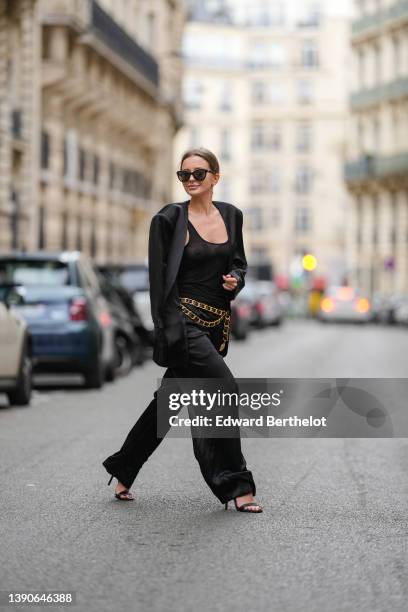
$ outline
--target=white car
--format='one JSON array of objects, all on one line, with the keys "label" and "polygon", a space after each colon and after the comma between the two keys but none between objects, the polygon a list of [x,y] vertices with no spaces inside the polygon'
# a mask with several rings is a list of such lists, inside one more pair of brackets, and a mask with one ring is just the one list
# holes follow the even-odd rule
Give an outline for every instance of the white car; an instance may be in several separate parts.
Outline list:
[{"label": "white car", "polygon": [[332,322],[336,321],[366,323],[372,320],[371,303],[359,290],[349,286],[334,286],[327,289],[321,300],[317,314],[318,319],[323,322]]},{"label": "white car", "polygon": [[26,405],[30,404],[32,385],[32,371],[31,340],[27,325],[23,318],[12,309],[13,304],[21,303],[22,298],[13,285],[0,285],[0,392],[6,392],[10,405]]}]

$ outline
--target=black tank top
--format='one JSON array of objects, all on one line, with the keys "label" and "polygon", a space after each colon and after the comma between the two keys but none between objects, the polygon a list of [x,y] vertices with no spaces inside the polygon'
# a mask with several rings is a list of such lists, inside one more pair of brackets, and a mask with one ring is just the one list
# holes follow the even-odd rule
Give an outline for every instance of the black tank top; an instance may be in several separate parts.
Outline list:
[{"label": "black tank top", "polygon": [[180,297],[189,297],[217,307],[227,309],[229,308],[231,291],[224,289],[222,274],[228,274],[228,264],[231,246],[229,236],[227,241],[223,243],[211,243],[202,238],[188,219],[189,240],[184,250],[177,278],[177,283]]}]

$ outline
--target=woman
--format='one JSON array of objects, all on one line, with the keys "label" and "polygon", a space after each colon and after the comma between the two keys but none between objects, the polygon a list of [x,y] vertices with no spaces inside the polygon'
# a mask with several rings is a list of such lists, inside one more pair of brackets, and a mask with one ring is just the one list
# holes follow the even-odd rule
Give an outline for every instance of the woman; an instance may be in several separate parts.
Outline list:
[{"label": "woman", "polygon": [[[160,388],[179,378],[219,378],[227,388],[236,392],[238,388],[235,379],[223,359],[228,352],[230,313],[230,302],[245,284],[244,278],[247,267],[242,236],[242,212],[231,204],[212,201],[213,188],[220,178],[219,164],[214,154],[206,149],[191,149],[183,155],[177,175],[190,199],[184,202],[165,205],[152,219],[149,238],[149,268],[151,309],[155,329],[154,362],[167,367]],[[238,435],[230,438],[193,438],[193,450],[204,478],[216,497],[228,508],[228,501],[234,499],[236,509],[243,512],[263,512],[262,508],[254,499],[256,488],[251,472],[247,469]],[[154,398],[129,433],[120,450],[102,462],[108,473],[119,479],[114,495],[121,500],[134,500],[129,490],[141,467],[162,440],[157,434],[157,390],[154,394]]]}]

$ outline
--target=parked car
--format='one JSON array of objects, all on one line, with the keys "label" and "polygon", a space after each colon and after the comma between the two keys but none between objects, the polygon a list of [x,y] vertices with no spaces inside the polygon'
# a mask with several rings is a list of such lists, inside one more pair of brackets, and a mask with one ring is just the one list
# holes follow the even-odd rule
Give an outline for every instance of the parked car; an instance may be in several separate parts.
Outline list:
[{"label": "parked car", "polygon": [[0,281],[20,283],[19,293],[24,297],[24,302],[15,306],[15,310],[27,321],[32,338],[32,351],[34,371],[41,372],[78,372],[84,375],[86,388],[100,388],[105,380],[114,380],[116,359],[114,337],[114,325],[106,299],[103,295],[98,279],[87,256],[77,251],[69,252],[16,252],[12,254],[0,256]]},{"label": "parked car", "polygon": [[154,339],[154,326],[151,314],[149,286],[149,276],[148,267],[142,263],[134,263],[132,264],[111,264],[98,266],[98,270],[106,277],[110,279],[114,283],[116,287],[121,287],[126,290],[133,300],[133,308],[139,320],[138,327],[138,332],[144,341],[146,346],[153,347]]},{"label": "parked car", "polygon": [[242,290],[235,299],[231,301],[230,305],[231,309],[231,333],[234,338],[238,340],[245,340],[250,330],[251,320],[251,302],[243,296],[241,296]]},{"label": "parked car", "polygon": [[283,319],[283,308],[280,300],[277,287],[273,281],[257,280],[252,279],[246,281],[245,285],[238,295],[245,299],[251,306],[251,312],[250,319],[251,325],[258,327],[264,327],[268,325],[280,325]]},{"label": "parked car", "polygon": [[379,323],[388,324],[392,325],[398,322],[395,315],[401,304],[402,307],[406,299],[406,295],[396,292],[389,295],[377,293],[373,296],[372,305],[372,319]]},{"label": "parked car", "polygon": [[404,325],[408,325],[408,295],[401,296],[398,303],[395,308],[394,314],[395,322]]},{"label": "parked car", "polygon": [[345,286],[333,286],[328,288],[322,297],[317,314],[317,318],[322,322],[337,321],[366,323],[371,321],[372,317],[371,312],[371,302],[356,288],[344,285]]},{"label": "parked car", "polygon": [[14,284],[1,284],[0,289],[0,391],[6,393],[10,404],[24,406],[30,403],[32,387],[32,351],[31,336],[27,325],[24,319],[12,310],[13,305],[21,303],[23,299],[18,293]]},{"label": "parked car", "polygon": [[134,307],[133,301],[125,289],[116,285],[100,272],[98,272],[100,282],[103,294],[109,303],[110,309],[115,325],[115,340],[117,355],[116,369],[119,374],[124,375],[128,373],[134,365],[141,365],[145,359],[145,345],[139,333],[140,325],[140,319]]}]

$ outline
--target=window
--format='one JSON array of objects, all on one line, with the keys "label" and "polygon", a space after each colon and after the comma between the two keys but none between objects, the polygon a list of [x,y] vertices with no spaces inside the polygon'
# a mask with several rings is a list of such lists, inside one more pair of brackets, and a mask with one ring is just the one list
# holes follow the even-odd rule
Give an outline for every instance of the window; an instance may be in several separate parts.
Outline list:
[{"label": "window", "polygon": [[258,168],[254,168],[250,173],[250,189],[251,193],[256,194],[263,193],[265,190],[265,174],[263,169]]},{"label": "window", "polygon": [[295,210],[295,219],[294,228],[297,233],[303,233],[308,232],[311,228],[311,209],[304,207],[297,207]]},{"label": "window", "polygon": [[310,123],[302,123],[297,126],[296,137],[296,148],[298,152],[309,152],[312,147],[312,131]]},{"label": "window", "polygon": [[64,145],[64,175],[67,180],[73,181],[77,178],[78,156],[78,149],[77,134],[75,130],[72,129],[67,131],[65,138]]},{"label": "window", "polygon": [[302,79],[297,82],[297,98],[299,104],[309,104],[313,102],[313,97],[312,82],[309,80]]},{"label": "window", "polygon": [[398,36],[394,36],[392,40],[393,48],[393,59],[394,73],[395,77],[399,77],[401,72],[401,47],[400,40]]},{"label": "window", "polygon": [[115,183],[115,164],[112,162],[110,162],[109,165],[109,187],[112,191],[114,189]]},{"label": "window", "polygon": [[233,91],[232,82],[226,80],[221,83],[220,104],[220,109],[227,112],[232,110],[232,95]]},{"label": "window", "polygon": [[297,28],[307,28],[318,27],[320,23],[321,17],[321,8],[319,2],[309,2],[305,4],[304,2],[305,6],[302,11],[302,16],[298,19],[297,24]]},{"label": "window", "polygon": [[261,104],[267,102],[267,96],[266,83],[263,81],[254,81],[252,84],[252,102],[255,104]]},{"label": "window", "polygon": [[364,141],[365,137],[364,124],[362,117],[359,117],[357,124],[358,146],[359,144],[360,151],[363,151],[365,142]]},{"label": "window", "polygon": [[46,248],[46,211],[44,206],[40,206],[39,209],[38,240],[38,247],[41,251]]},{"label": "window", "polygon": [[269,141],[269,148],[274,151],[277,151],[281,149],[282,145],[282,135],[281,126],[277,124],[276,125],[272,125],[270,128]]},{"label": "window", "polygon": [[269,8],[270,24],[271,26],[280,27],[285,24],[285,2],[269,2],[270,6]]},{"label": "window", "polygon": [[250,47],[250,57],[249,62],[251,67],[256,68],[262,68],[268,66],[268,44],[263,41],[257,41]]},{"label": "window", "polygon": [[270,85],[270,99],[272,104],[274,104],[279,105],[284,103],[284,91],[280,83],[272,82]]},{"label": "window", "polygon": [[281,149],[282,143],[282,139],[281,126],[278,124],[268,124],[259,122],[252,125],[251,132],[251,147],[252,151],[261,151],[268,150],[277,151]]},{"label": "window", "polygon": [[270,66],[275,69],[280,69],[284,65],[285,61],[285,49],[281,44],[276,42],[272,42],[270,48]]},{"label": "window", "polygon": [[220,155],[223,160],[231,160],[231,131],[228,129],[222,129],[220,136]]},{"label": "window", "polygon": [[251,131],[251,147],[252,151],[259,151],[264,149],[265,143],[265,128],[264,124],[258,123],[260,124],[253,124]]},{"label": "window", "polygon": [[262,213],[262,208],[254,206],[254,207],[248,209],[249,229],[252,231],[257,231],[262,230],[263,226]]},{"label": "window", "polygon": [[86,167],[86,153],[84,149],[80,147],[79,152],[79,166],[78,170],[79,178],[81,181],[85,181]]},{"label": "window", "polygon": [[152,11],[146,14],[145,21],[145,30],[144,37],[145,43],[150,49],[153,45],[155,40],[155,15]]},{"label": "window", "polygon": [[99,178],[99,174],[100,168],[99,159],[97,155],[94,155],[93,158],[93,182],[96,186],[98,184]]},{"label": "window", "polygon": [[391,195],[391,217],[390,240],[390,244],[395,245],[397,241],[398,214],[397,203],[397,199],[394,191]]},{"label": "window", "polygon": [[372,241],[374,245],[378,244],[378,214],[379,210],[378,201],[378,197],[375,196],[373,199],[373,214],[372,235]]},{"label": "window", "polygon": [[81,216],[78,216],[77,220],[76,243],[76,250],[82,251],[82,220]]},{"label": "window", "polygon": [[200,80],[193,78],[186,78],[184,82],[183,91],[183,96],[184,102],[187,108],[191,110],[201,109],[202,95],[204,91],[203,85]]},{"label": "window", "polygon": [[358,86],[360,87],[364,87],[365,83],[365,54],[364,50],[360,49],[358,52],[358,82],[359,80]]},{"label": "window", "polygon": [[381,47],[379,44],[375,44],[374,49],[374,62],[375,62],[374,66],[375,76],[374,74],[375,81],[377,84],[381,83],[382,77],[382,64]]},{"label": "window", "polygon": [[303,68],[314,68],[318,66],[319,62],[318,56],[317,41],[313,40],[303,40],[301,44],[300,57],[300,63]]},{"label": "window", "polygon": [[68,211],[64,210],[62,213],[61,218],[61,249],[63,250],[67,250],[68,248]]},{"label": "window", "polygon": [[50,144],[49,134],[47,132],[43,131],[42,130],[41,137],[41,168],[44,169],[48,169],[49,167]]},{"label": "window", "polygon": [[255,262],[263,262],[268,261],[268,252],[266,247],[255,247],[255,246],[251,248],[251,259]]},{"label": "window", "polygon": [[379,152],[381,147],[381,127],[380,118],[378,115],[373,121],[373,140],[375,154]]},{"label": "window", "polygon": [[300,194],[307,194],[311,192],[312,186],[312,170],[307,166],[299,166],[296,173],[295,187],[295,191]]}]

